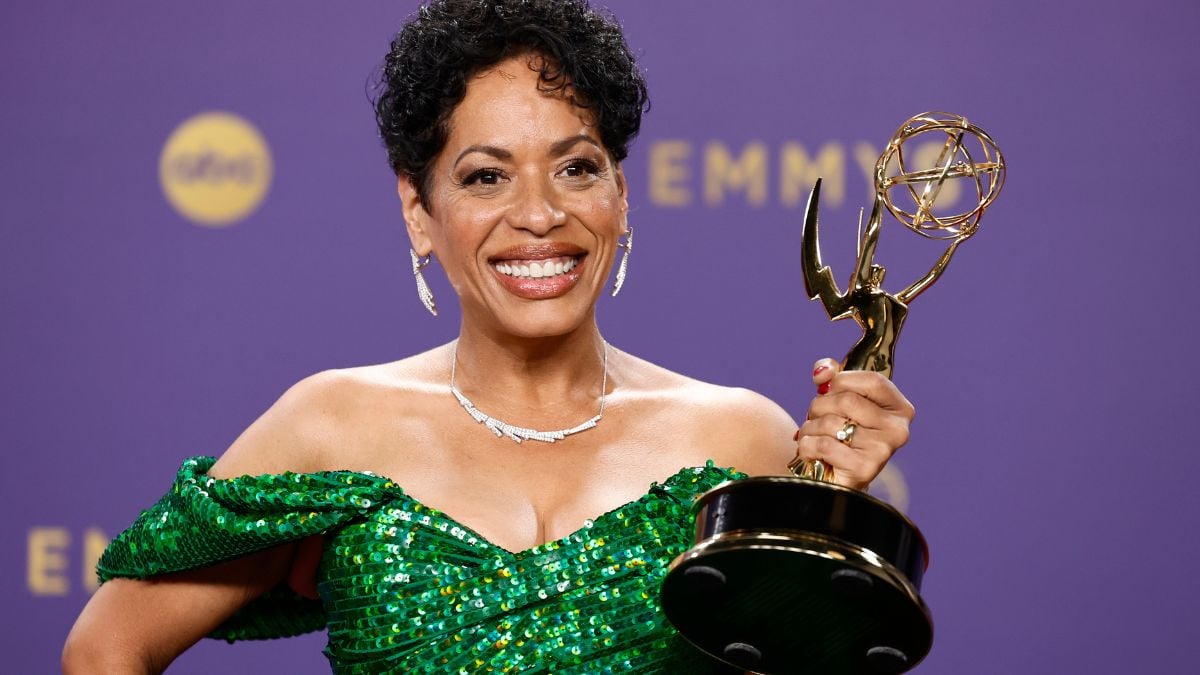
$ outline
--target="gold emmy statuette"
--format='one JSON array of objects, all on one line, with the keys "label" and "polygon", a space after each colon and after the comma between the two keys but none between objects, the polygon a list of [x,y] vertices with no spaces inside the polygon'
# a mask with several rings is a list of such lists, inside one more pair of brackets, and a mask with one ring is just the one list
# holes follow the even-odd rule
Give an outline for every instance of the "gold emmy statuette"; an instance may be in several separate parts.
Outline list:
[{"label": "gold emmy statuette", "polygon": [[[902,673],[923,660],[932,645],[932,620],[918,590],[929,558],[925,540],[915,525],[894,507],[863,492],[834,484],[832,469],[819,462],[808,463],[798,458],[788,465],[795,477],[757,477],[721,484],[696,500],[696,545],[674,560],[661,588],[665,615],[690,642],[711,655],[739,668],[760,673]],[[845,357],[844,369],[877,371],[891,377],[897,338],[908,312],[908,304],[942,275],[959,244],[977,232],[981,217],[1003,187],[1006,163],[991,136],[961,116],[932,111],[910,118],[892,137],[876,165],[874,206],[858,241],[858,260],[846,291],[840,289],[820,257],[817,226],[820,180],[814,187],[807,206],[802,239],[802,266],[807,295],[821,301],[832,320],[854,317],[864,334]],[[927,274],[893,295],[882,288],[885,269],[874,261],[884,211],[921,236],[951,242]],[[932,139],[942,142],[942,150],[932,167],[912,169],[905,162],[905,144]],[[973,207],[947,213],[935,207],[949,180],[971,185]]]}]

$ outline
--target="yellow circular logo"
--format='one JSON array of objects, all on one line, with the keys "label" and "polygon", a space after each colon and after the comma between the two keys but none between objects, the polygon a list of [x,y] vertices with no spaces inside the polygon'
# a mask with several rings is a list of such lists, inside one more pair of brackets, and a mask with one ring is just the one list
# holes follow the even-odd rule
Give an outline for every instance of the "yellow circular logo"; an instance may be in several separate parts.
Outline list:
[{"label": "yellow circular logo", "polygon": [[178,126],[166,141],[159,161],[159,177],[165,196],[174,209],[187,219],[199,225],[217,227],[232,225],[248,216],[263,200],[271,183],[273,169],[270,153],[265,140],[255,127],[239,116],[225,112],[206,112],[191,117]]}]

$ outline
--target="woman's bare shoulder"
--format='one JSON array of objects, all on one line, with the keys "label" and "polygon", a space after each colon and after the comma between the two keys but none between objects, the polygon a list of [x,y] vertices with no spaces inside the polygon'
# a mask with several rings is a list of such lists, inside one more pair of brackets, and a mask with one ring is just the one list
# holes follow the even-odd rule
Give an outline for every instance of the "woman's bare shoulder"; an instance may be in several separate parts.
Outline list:
[{"label": "woman's bare shoulder", "polygon": [[783,473],[795,453],[796,445],[793,437],[798,427],[786,410],[766,396],[747,388],[718,385],[686,376],[638,358],[628,397],[672,420],[685,425],[706,449],[708,457],[719,464],[732,466],[754,475]]},{"label": "woman's bare shoulder", "polygon": [[345,448],[354,446],[359,436],[370,432],[381,417],[398,413],[419,414],[421,398],[444,393],[444,375],[444,346],[402,360],[380,364],[325,370],[304,378],[286,390],[280,398],[240,435],[209,472],[215,477],[326,470],[347,464]]},{"label": "woman's bare shoulder", "polygon": [[681,374],[635,356],[625,354],[632,367],[628,371],[632,376],[627,378],[630,394],[679,405],[702,408],[704,412],[726,414],[741,420],[786,419],[791,426],[791,418],[779,405],[765,396],[747,388],[714,384]]}]

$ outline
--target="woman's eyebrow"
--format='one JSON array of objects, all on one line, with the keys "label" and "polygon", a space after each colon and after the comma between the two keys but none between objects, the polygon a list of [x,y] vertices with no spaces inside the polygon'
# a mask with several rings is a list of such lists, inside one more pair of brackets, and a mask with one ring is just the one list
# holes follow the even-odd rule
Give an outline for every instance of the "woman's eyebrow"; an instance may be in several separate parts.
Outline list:
[{"label": "woman's eyebrow", "polygon": [[501,160],[508,160],[512,158],[512,153],[500,147],[485,145],[472,145],[462,151],[455,160],[452,166],[456,166],[466,155],[477,152],[489,155]]},{"label": "woman's eyebrow", "polygon": [[[549,155],[557,157],[565,154],[578,144],[584,142],[589,144],[599,149],[603,149],[594,139],[585,134],[579,134],[554,142],[549,149]],[[464,149],[456,158],[452,166],[456,166],[465,156],[474,153],[482,153],[503,160],[510,160],[513,156],[511,152],[503,148],[489,145],[473,145]]]},{"label": "woman's eyebrow", "polygon": [[602,149],[598,143],[591,137],[585,134],[580,134],[557,141],[550,146],[550,156],[560,156],[567,153],[568,151],[580,142],[585,142],[594,146],[598,149]]}]

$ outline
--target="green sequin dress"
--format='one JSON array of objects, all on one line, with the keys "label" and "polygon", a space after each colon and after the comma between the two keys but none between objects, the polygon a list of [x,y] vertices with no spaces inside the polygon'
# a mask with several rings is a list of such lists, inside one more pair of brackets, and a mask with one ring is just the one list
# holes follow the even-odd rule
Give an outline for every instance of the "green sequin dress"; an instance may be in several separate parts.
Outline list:
[{"label": "green sequin dress", "polygon": [[327,628],[329,639],[325,652],[335,673],[617,673],[727,673],[680,638],[660,612],[659,588],[670,561],[690,546],[692,530],[690,510],[695,496],[740,474],[712,466],[683,469],[639,498],[600,516],[564,538],[516,553],[496,546],[443,513],[418,502],[386,477],[348,471],[213,478],[206,473],[216,460],[198,456],[183,463],[171,490],[111,543],[97,566],[101,581],[117,577],[141,578],[206,566],[291,541],[324,533],[324,548],[318,572],[319,601],[302,598],[283,585],[249,604],[211,635],[229,640],[284,637]]}]

